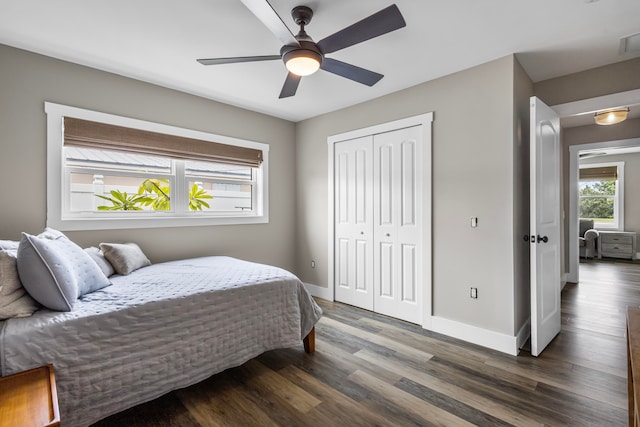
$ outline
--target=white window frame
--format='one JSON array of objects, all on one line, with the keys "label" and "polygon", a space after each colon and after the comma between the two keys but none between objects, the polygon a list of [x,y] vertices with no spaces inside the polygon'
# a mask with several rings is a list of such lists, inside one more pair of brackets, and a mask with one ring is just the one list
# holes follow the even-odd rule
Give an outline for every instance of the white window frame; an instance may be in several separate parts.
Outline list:
[{"label": "white window frame", "polygon": [[[594,227],[599,230],[608,231],[624,231],[624,162],[610,162],[608,163],[596,163],[579,165],[579,169],[606,167],[616,166],[617,170],[617,178],[616,193],[614,197],[614,221],[612,224],[604,223],[594,223]],[[580,200],[579,186],[581,181],[578,178],[578,214],[580,207],[579,198]]]},{"label": "white window frame", "polygon": [[[47,115],[47,226],[64,231],[172,227],[218,225],[256,224],[269,222],[269,187],[268,183],[269,171],[269,144],[240,139],[125,117],[47,102],[45,102],[45,111]],[[242,212],[227,213],[222,214],[213,212],[195,212],[180,216],[176,212],[124,213],[120,212],[116,215],[102,215],[105,211],[81,217],[65,210],[65,197],[69,196],[65,191],[69,183],[65,181],[67,175],[64,171],[63,132],[64,117],[69,117],[143,130],[261,150],[263,154],[263,161],[256,176],[254,194],[256,210],[249,214]],[[184,177],[177,172],[175,186],[186,185]]]}]

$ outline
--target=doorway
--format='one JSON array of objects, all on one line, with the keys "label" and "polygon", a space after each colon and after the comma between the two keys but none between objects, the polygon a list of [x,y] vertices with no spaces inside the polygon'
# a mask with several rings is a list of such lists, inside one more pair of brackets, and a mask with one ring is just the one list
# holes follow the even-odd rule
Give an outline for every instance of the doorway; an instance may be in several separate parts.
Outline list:
[{"label": "doorway", "polygon": [[[565,234],[567,252],[564,282],[579,283],[579,254],[578,237],[579,233],[578,220],[578,187],[579,155],[581,151],[590,150],[603,150],[636,146],[640,146],[640,139],[634,138],[632,139],[614,140],[603,142],[596,142],[588,144],[573,145],[569,147],[568,160],[565,164],[568,168],[568,174],[565,174],[564,187],[567,195],[568,205],[563,207],[567,230]],[[552,106],[561,118],[561,125],[563,129],[567,126],[566,122],[571,122],[570,126],[575,126],[574,120],[591,120],[595,111],[622,106],[632,106],[633,110],[640,111],[640,89],[620,93]]]}]

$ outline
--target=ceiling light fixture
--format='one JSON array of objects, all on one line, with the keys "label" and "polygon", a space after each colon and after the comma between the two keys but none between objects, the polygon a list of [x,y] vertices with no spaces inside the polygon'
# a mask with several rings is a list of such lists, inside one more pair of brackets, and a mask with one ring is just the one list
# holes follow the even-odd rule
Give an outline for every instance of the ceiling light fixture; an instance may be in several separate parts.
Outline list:
[{"label": "ceiling light fixture", "polygon": [[629,108],[626,108],[622,108],[597,112],[596,112],[594,117],[596,125],[611,125],[619,123],[627,119]]},{"label": "ceiling light fixture", "polygon": [[288,70],[292,73],[299,76],[307,76],[316,72],[320,67],[322,59],[321,54],[312,50],[304,49],[293,49],[283,54],[283,59]]}]

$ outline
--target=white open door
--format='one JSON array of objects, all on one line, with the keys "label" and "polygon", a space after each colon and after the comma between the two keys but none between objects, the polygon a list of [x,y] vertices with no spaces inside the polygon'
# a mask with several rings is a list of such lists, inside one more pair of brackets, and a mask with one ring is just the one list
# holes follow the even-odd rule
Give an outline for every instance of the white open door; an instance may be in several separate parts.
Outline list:
[{"label": "white open door", "polygon": [[561,293],[560,252],[561,246],[560,237],[560,128],[558,115],[549,107],[535,97],[531,97],[530,108],[530,202],[531,294],[531,355],[538,356],[561,330]]}]

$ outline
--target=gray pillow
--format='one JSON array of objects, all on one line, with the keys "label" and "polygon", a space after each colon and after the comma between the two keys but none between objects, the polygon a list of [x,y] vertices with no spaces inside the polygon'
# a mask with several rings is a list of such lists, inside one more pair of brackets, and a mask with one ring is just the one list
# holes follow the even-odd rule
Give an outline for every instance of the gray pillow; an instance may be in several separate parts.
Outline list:
[{"label": "gray pillow", "polygon": [[17,250],[0,250],[0,320],[16,317],[26,317],[32,315],[35,311],[39,309],[40,305],[30,297],[20,282],[17,269]]},{"label": "gray pillow", "polygon": [[96,247],[91,247],[83,249],[93,260],[99,267],[105,276],[108,277],[114,274],[115,272],[114,268],[106,258],[100,249]]},{"label": "gray pillow", "polygon": [[133,243],[120,244],[114,243],[101,243],[99,246],[105,257],[111,264],[117,273],[122,275],[126,275],[140,268],[151,265],[150,261],[145,255],[137,244]]},{"label": "gray pillow", "polygon": [[110,282],[89,255],[62,234],[57,238],[53,240],[23,233],[18,250],[17,266],[19,275],[23,285],[33,298],[49,309],[60,311],[71,311],[76,299],[80,296],[108,286]]}]

